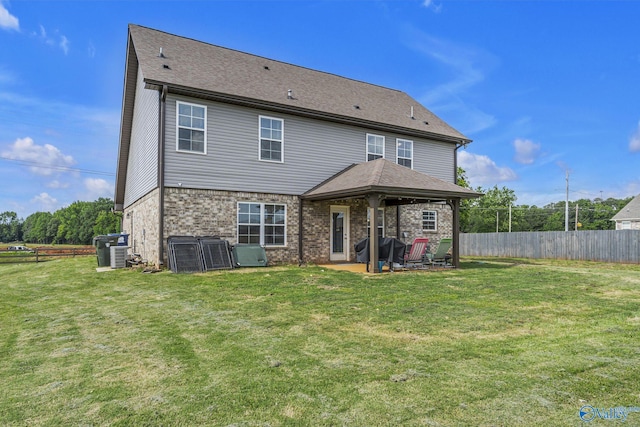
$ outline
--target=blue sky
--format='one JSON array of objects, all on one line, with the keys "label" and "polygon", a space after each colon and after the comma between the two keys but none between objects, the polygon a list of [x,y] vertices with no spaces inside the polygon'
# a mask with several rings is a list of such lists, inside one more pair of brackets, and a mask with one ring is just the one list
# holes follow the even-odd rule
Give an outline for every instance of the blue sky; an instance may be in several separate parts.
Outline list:
[{"label": "blue sky", "polygon": [[113,197],[128,22],[279,60],[405,91],[474,141],[458,158],[474,187],[506,186],[516,191],[517,203],[542,205],[565,199],[565,173],[569,170],[570,200],[634,196],[640,192],[640,1],[518,1],[404,0],[174,1],[0,1],[0,211],[15,210],[22,219],[36,211],[54,211],[75,201]]}]

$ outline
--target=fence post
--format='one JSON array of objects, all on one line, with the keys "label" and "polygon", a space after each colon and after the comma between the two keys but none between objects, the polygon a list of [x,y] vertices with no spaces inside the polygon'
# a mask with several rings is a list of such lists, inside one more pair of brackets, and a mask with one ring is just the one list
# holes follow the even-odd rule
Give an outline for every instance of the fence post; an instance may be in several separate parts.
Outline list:
[{"label": "fence post", "polygon": [[39,261],[39,256],[38,258],[39,253],[39,249],[37,248],[35,249],[36,263],[40,262]]}]

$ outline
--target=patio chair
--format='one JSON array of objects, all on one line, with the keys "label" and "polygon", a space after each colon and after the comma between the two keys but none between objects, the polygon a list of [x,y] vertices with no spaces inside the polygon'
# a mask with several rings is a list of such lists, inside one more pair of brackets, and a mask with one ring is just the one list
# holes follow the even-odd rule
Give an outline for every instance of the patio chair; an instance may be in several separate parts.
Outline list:
[{"label": "patio chair", "polygon": [[405,254],[404,263],[404,267],[424,267],[430,262],[426,257],[428,246],[429,238],[415,238],[409,252]]},{"label": "patio chair", "polygon": [[431,265],[447,266],[451,266],[451,258],[452,238],[442,238],[439,243],[438,247],[435,253],[429,253],[425,256],[428,258]]}]

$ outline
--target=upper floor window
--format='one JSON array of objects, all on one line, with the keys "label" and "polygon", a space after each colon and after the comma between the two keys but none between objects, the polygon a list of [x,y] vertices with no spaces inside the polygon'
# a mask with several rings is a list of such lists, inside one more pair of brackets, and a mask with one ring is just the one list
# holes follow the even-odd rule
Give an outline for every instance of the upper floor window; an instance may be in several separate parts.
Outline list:
[{"label": "upper floor window", "polygon": [[177,150],[182,151],[200,153],[206,154],[206,106],[182,102],[177,102]]},{"label": "upper floor window", "polygon": [[379,135],[367,134],[367,161],[375,160],[380,158],[384,158],[384,151],[385,137]]},{"label": "upper floor window", "polygon": [[422,226],[423,230],[430,231],[437,231],[437,211],[423,211],[422,216]]},{"label": "upper floor window", "polygon": [[283,120],[264,116],[259,116],[259,122],[260,128],[259,159],[267,161],[282,162],[284,161],[283,154]]},{"label": "upper floor window", "polygon": [[413,151],[413,141],[409,140],[401,139],[397,139],[397,163],[412,169]]},{"label": "upper floor window", "polygon": [[254,203],[243,203],[238,203],[237,230],[238,243],[245,244],[258,244],[268,246],[286,246],[286,205],[280,204]]}]

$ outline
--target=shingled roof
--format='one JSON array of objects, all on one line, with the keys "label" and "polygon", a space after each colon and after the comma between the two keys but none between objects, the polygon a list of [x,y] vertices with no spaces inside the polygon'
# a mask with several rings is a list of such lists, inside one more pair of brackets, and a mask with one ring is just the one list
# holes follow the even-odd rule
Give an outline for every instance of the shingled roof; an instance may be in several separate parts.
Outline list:
[{"label": "shingled roof", "polygon": [[130,43],[147,87],[160,87],[167,84],[170,92],[180,93],[314,117],[365,126],[374,129],[387,129],[458,144],[471,142],[468,138],[447,124],[404,92],[375,85],[238,51],[144,27],[129,24]]},{"label": "shingled roof", "polygon": [[640,220],[640,194],[633,199],[615,215],[612,219],[613,221],[634,220]]},{"label": "shingled roof", "polygon": [[442,180],[381,158],[376,160],[352,165],[324,182],[303,194],[303,198],[314,200],[322,200],[357,197],[375,193],[383,194],[389,197],[397,198],[442,200],[455,197],[464,198],[474,198],[482,195],[476,192]]}]

